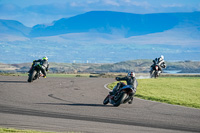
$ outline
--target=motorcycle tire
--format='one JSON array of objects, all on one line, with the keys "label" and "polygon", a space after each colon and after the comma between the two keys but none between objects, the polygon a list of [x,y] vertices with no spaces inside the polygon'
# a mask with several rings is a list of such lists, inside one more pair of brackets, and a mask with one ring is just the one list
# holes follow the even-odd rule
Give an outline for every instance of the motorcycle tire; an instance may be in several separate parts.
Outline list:
[{"label": "motorcycle tire", "polygon": [[29,74],[28,82],[32,82],[35,76],[36,73],[38,73],[34,70],[33,72]]},{"label": "motorcycle tire", "polygon": [[154,69],[151,73],[150,71],[150,77],[153,78],[155,73],[155,72]]},{"label": "motorcycle tire", "polygon": [[103,104],[105,105],[109,103],[109,95],[104,99]]},{"label": "motorcycle tire", "polygon": [[157,71],[154,73],[154,77],[157,78],[158,76],[158,72]]},{"label": "motorcycle tire", "polygon": [[121,96],[113,105],[113,106],[118,107],[122,102],[123,104],[123,102],[127,95],[124,91],[123,93],[122,91]]}]

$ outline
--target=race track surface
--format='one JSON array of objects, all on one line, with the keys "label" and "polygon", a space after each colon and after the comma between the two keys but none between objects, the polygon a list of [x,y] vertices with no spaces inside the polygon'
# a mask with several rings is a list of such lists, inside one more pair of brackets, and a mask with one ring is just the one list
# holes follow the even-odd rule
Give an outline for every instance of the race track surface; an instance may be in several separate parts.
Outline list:
[{"label": "race track surface", "polygon": [[27,77],[17,76],[0,76],[0,127],[11,127],[21,129],[34,129],[38,130],[67,132],[71,131],[89,133],[103,133],[107,132],[114,133],[130,133],[134,132],[141,133],[172,133],[195,132],[200,132],[200,110],[198,109],[177,106],[144,100],[134,98],[133,105],[125,104],[115,107],[109,104],[105,106],[102,103],[109,91],[103,87],[104,85],[111,82],[114,82],[114,79],[106,78],[57,78],[49,77],[45,79],[42,78],[32,83],[27,83]]}]

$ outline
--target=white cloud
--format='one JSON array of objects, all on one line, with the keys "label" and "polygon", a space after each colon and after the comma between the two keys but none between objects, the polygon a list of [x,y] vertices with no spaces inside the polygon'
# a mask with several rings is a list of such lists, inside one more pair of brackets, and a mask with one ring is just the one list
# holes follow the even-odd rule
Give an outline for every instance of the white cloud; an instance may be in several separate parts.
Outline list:
[{"label": "white cloud", "polygon": [[143,6],[141,7],[151,6],[148,2],[144,1],[139,1],[141,2],[136,1],[126,0],[124,1],[126,5],[128,2],[128,5],[135,6]]},{"label": "white cloud", "polygon": [[114,0],[104,0],[104,2],[103,0],[104,4],[114,6],[120,6],[120,4]]},{"label": "white cloud", "polygon": [[89,4],[97,3],[101,0],[87,0],[86,3]]},{"label": "white cloud", "polygon": [[22,0],[18,1],[4,0],[0,0],[0,19],[7,19],[7,18],[15,20],[20,20],[23,24],[31,26],[35,24],[51,22],[62,17],[69,17],[84,13],[89,11],[100,10],[98,11],[104,10],[124,12],[144,14],[147,13],[158,13],[181,12],[187,12],[200,11],[200,0],[196,2],[192,1],[190,2],[182,0],[183,1],[177,0],[122,0],[58,0]]},{"label": "white cloud", "polygon": [[169,4],[161,5],[161,6],[166,8],[170,8],[179,7],[177,8],[181,7],[185,7],[184,6],[183,4],[178,4],[172,3],[174,4]]},{"label": "white cloud", "polygon": [[70,5],[70,6],[74,7],[79,5],[75,2],[71,2]]}]

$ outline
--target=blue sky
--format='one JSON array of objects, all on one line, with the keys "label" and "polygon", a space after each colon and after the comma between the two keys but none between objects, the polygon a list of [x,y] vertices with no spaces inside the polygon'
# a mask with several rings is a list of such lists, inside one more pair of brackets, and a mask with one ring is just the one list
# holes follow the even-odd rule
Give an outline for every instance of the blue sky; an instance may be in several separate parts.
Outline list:
[{"label": "blue sky", "polygon": [[30,27],[37,24],[50,23],[55,20],[57,20],[64,17],[65,18],[84,13],[89,11],[100,10],[104,10],[124,12],[144,14],[149,13],[158,13],[181,12],[187,12],[200,11],[200,0],[0,0],[0,19],[4,19],[17,20],[21,22],[25,25]]}]

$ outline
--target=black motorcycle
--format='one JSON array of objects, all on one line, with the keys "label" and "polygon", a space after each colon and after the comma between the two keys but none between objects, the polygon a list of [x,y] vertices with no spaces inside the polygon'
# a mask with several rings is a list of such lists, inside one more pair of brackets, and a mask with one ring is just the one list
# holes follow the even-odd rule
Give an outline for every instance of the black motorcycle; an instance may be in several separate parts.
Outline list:
[{"label": "black motorcycle", "polygon": [[154,69],[150,71],[150,75],[151,79],[152,77],[157,78],[161,72],[159,69],[159,67],[160,66],[156,65],[152,68]]},{"label": "black motorcycle", "polygon": [[40,62],[35,62],[30,71],[28,76],[29,76],[28,78],[28,82],[33,82],[33,80],[39,79],[42,75],[43,77],[42,71],[41,73],[42,65],[41,66]]},{"label": "black motorcycle", "polygon": [[109,93],[107,97],[104,99],[103,104],[105,105],[109,103],[112,104],[112,105],[117,107],[118,106],[121,104],[125,104],[125,103],[129,102],[132,97],[133,92],[135,92],[135,91],[131,85],[126,85],[123,83],[121,83],[125,85],[124,86],[118,89],[116,93],[114,94],[116,95],[112,95]]}]

